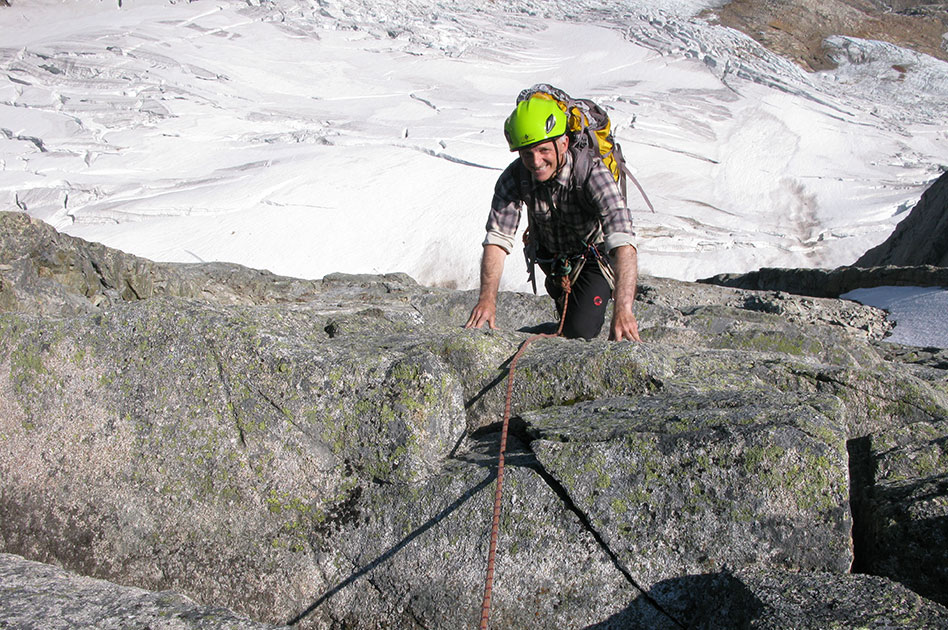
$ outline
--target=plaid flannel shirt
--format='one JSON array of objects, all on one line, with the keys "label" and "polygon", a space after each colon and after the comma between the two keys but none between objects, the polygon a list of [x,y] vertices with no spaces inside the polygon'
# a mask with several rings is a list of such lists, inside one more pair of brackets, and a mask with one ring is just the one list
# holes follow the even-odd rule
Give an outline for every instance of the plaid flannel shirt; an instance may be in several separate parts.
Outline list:
[{"label": "plaid flannel shirt", "polygon": [[483,243],[498,245],[510,254],[514,246],[514,239],[519,225],[521,208],[525,205],[528,213],[531,235],[541,250],[551,255],[572,255],[582,253],[591,242],[608,252],[621,245],[635,245],[631,213],[624,203],[617,184],[608,168],[599,160],[595,159],[585,182],[574,182],[572,153],[567,153],[566,163],[554,179],[544,183],[536,182],[519,158],[510,164],[497,181],[486,228],[487,235]]}]

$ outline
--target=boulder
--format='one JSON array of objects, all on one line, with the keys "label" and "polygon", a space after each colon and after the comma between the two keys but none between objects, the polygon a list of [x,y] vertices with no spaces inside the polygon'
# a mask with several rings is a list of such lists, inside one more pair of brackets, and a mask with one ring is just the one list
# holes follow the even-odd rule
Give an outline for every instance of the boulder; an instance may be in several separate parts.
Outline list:
[{"label": "boulder", "polygon": [[525,414],[532,448],[543,467],[583,513],[624,566],[637,568],[637,582],[646,589],[675,576],[718,572],[728,567],[764,567],[847,572],[851,564],[848,463],[845,432],[838,398],[781,393],[727,390],[696,393],[687,391],[637,398],[602,399],[569,407],[557,407]]},{"label": "boulder", "polygon": [[854,531],[854,541],[860,551],[857,570],[898,580],[918,593],[948,606],[948,427],[944,421],[936,422],[920,421],[876,433],[854,442],[854,461],[859,463],[859,471],[862,477],[858,495],[853,496],[853,506],[859,525]]},{"label": "boulder", "polygon": [[[315,282],[286,278],[233,265],[163,265],[71,238],[17,212],[0,215],[0,551],[153,593],[173,591],[202,607],[224,607],[256,622],[305,628],[454,627],[476,624],[483,595],[499,437],[511,357],[531,334],[554,326],[549,298],[507,292],[500,297],[497,330],[464,330],[474,293],[421,286],[405,275],[331,275]],[[948,411],[948,377],[939,356],[878,345],[888,326],[883,312],[851,302],[642,277],[636,310],[644,343],[535,339],[516,366],[491,618],[494,628],[599,628],[768,627],[768,614],[816,629],[842,610],[853,619],[883,620],[888,609],[911,627],[945,627],[943,554],[924,559],[924,542],[944,539],[944,429]],[[77,588],[68,597],[93,618],[104,597]],[[43,594],[26,590],[17,607]]]}]

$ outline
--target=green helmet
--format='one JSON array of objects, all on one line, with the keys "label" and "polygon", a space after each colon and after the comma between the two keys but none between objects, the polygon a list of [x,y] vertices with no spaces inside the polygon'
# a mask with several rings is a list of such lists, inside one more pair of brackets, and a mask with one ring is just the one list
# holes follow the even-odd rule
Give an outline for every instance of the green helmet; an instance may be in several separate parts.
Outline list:
[{"label": "green helmet", "polygon": [[504,126],[504,131],[510,150],[515,151],[563,135],[567,129],[567,121],[566,114],[555,101],[545,98],[530,98],[518,103],[515,109],[507,119]]}]

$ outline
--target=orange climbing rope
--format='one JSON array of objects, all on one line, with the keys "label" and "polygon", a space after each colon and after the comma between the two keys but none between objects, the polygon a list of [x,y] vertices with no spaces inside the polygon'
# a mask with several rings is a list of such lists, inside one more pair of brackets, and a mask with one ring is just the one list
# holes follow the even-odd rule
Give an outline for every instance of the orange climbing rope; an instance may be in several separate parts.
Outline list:
[{"label": "orange climbing rope", "polygon": [[511,360],[508,375],[508,381],[498,460],[497,481],[495,491],[492,526],[487,565],[487,571],[481,615],[480,630],[488,630],[488,623],[491,601],[496,550],[499,528],[504,470],[504,460],[512,399],[515,370],[517,362],[529,344],[538,339],[558,337],[562,334],[571,288],[568,276],[562,276],[562,287],[564,291],[564,303],[558,329],[555,334],[541,333],[533,335],[524,341]]}]

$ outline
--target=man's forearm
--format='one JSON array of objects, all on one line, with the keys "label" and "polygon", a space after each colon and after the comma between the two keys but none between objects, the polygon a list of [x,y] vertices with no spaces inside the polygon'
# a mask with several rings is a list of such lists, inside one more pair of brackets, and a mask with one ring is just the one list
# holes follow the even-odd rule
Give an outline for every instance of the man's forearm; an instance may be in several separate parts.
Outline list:
[{"label": "man's forearm", "polygon": [[500,246],[489,244],[484,246],[481,264],[480,277],[480,294],[479,301],[488,300],[492,302],[496,302],[497,297],[505,260],[507,253]]},{"label": "man's forearm", "polygon": [[610,328],[610,339],[618,341],[628,340],[641,341],[637,322],[633,312],[638,273],[637,262],[637,252],[633,245],[623,245],[612,250],[613,266],[615,274],[614,291],[613,295],[615,303],[612,322]]},{"label": "man's forearm", "polygon": [[496,327],[496,304],[500,281],[507,252],[500,246],[489,244],[484,246],[481,265],[480,290],[479,298],[470,315],[465,327],[470,328],[479,328],[486,323],[492,329]]},{"label": "man's forearm", "polygon": [[637,249],[631,245],[625,245],[615,248],[612,252],[613,264],[615,275],[615,282],[614,299],[616,308],[633,309],[636,292],[638,272],[637,261]]}]

